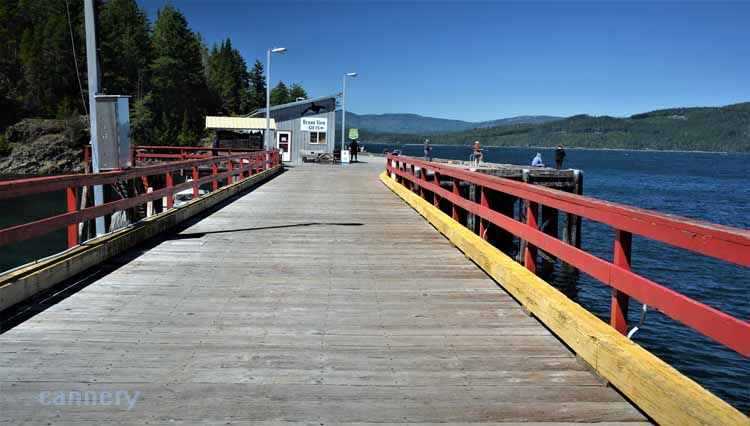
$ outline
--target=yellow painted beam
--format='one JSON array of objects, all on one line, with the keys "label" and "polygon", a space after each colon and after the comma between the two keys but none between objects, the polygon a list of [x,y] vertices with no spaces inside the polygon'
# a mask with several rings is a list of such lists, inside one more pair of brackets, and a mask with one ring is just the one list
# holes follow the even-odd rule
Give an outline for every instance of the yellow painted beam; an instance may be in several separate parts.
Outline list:
[{"label": "yellow painted beam", "polygon": [[636,405],[659,424],[680,426],[695,425],[733,425],[750,426],[749,418],[672,367],[618,332],[528,270],[435,207],[393,180],[385,172],[380,175],[381,181],[423,216],[455,245],[531,312],[597,372],[630,399]]},{"label": "yellow painted beam", "polygon": [[179,207],[141,221],[133,225],[101,237],[90,240],[72,249],[38,262],[2,275],[0,275],[0,311],[22,302],[81,272],[94,266],[132,247],[237,194],[275,175],[281,170],[281,165],[219,189],[203,197],[193,200]]}]

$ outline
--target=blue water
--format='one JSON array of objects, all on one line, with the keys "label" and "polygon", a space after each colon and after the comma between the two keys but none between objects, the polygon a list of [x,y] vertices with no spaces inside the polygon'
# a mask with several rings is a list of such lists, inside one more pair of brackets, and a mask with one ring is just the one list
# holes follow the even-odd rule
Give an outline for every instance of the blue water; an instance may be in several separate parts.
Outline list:
[{"label": "blue water", "polygon": [[[750,228],[750,155],[743,154],[581,150],[568,149],[565,166],[582,170],[584,174],[584,194],[601,199],[746,229]],[[633,336],[633,340],[745,413],[750,412],[750,360],[697,333],[658,312],[649,310],[643,327]],[[638,274],[743,320],[750,320],[750,269],[741,267],[635,236],[633,240],[632,269]],[[608,322],[610,313],[610,288],[582,273],[574,279],[558,270],[550,279],[552,283],[600,318]],[[582,248],[604,259],[612,260],[614,230],[607,226],[584,220],[582,234]],[[548,163],[554,163],[553,150],[533,148],[491,148],[485,149],[486,162],[529,165],[535,153],[540,152]],[[467,160],[472,148],[468,146],[433,146],[433,157]],[[423,156],[422,147],[414,145],[398,146],[364,144],[368,151],[381,153],[385,149],[399,148],[406,155]],[[640,316],[642,304],[631,301],[629,319],[631,324],[636,324]]]}]

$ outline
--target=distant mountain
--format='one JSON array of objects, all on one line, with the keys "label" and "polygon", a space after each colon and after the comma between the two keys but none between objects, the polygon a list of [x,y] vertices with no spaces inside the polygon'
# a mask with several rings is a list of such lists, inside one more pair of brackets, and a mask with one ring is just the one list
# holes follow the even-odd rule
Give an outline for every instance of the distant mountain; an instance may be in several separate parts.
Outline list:
[{"label": "distant mountain", "polygon": [[561,117],[543,116],[522,116],[482,122],[471,122],[422,116],[415,114],[398,113],[378,114],[358,114],[347,112],[347,127],[358,128],[370,132],[412,134],[434,134],[464,131],[479,128],[493,127],[498,125],[517,124],[539,124],[561,119]]},{"label": "distant mountain", "polygon": [[[561,144],[567,147],[633,149],[739,152],[750,152],[750,102],[718,107],[680,108],[659,110],[635,115],[625,118],[602,116],[579,115],[540,124],[522,124],[518,123],[475,128],[462,131],[429,135],[433,144],[467,145],[476,139],[485,145],[498,146],[554,146]],[[360,133],[362,142],[379,143],[422,143],[427,133],[415,134],[376,133],[365,131]]]}]

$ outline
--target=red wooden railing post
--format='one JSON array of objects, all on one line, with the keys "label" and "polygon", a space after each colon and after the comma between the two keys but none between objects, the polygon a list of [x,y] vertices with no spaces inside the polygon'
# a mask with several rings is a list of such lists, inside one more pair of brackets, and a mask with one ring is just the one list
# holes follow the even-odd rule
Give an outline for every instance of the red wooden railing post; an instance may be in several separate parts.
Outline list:
[{"label": "red wooden railing post", "polygon": [[[173,182],[172,173],[168,171],[167,173],[166,171],[166,187],[168,188],[172,188],[173,186]],[[174,194],[170,191],[167,195],[167,209],[172,209],[173,207]]]},{"label": "red wooden railing post", "polygon": [[193,179],[194,183],[193,188],[193,197],[198,199],[199,195],[199,186],[198,182],[199,178],[199,173],[198,166],[193,166],[192,171]]},{"label": "red wooden railing post", "polygon": [[239,174],[238,181],[240,181],[244,179],[244,175],[243,170],[244,166],[242,157],[238,159],[238,164]]},{"label": "red wooden railing post", "polygon": [[[487,189],[484,187],[480,187],[480,205],[483,207],[489,207],[488,199],[487,194]],[[479,227],[479,235],[483,240],[487,240],[485,220],[478,216],[480,222]]]},{"label": "red wooden railing post", "polygon": [[229,175],[227,179],[227,185],[231,185],[234,181],[234,178],[232,174],[233,168],[231,159],[230,158],[227,162],[227,170],[229,173]]},{"label": "red wooden railing post", "polygon": [[215,161],[214,160],[211,164],[213,180],[212,183],[212,191],[216,191],[218,188],[218,183],[217,178],[218,170],[217,165]]},{"label": "red wooden railing post", "polygon": [[[452,192],[457,196],[460,196],[459,189],[459,181],[456,177],[452,179],[453,184],[453,188]],[[458,210],[455,203],[453,203],[452,208],[452,216],[453,220],[458,221],[459,221]]]},{"label": "red wooden railing post", "polygon": [[[627,317],[629,301],[629,296],[612,287],[611,312],[611,326],[623,335],[627,334]],[[630,270],[631,260],[631,256],[632,234],[628,232],[617,230],[614,245],[614,259],[613,263],[623,269]]]},{"label": "red wooden railing post", "polygon": [[[66,187],[67,203],[67,212],[73,212],[77,211],[77,206],[76,187]],[[68,225],[67,232],[68,248],[72,248],[78,244],[78,223]]]},{"label": "red wooden railing post", "polygon": [[[433,181],[436,189],[440,189],[440,185],[439,174],[436,169],[434,172],[433,170]],[[439,199],[437,193],[437,191],[433,191],[433,205],[438,208],[439,208]]]},{"label": "red wooden railing post", "polygon": [[[536,257],[537,251],[536,247],[531,244],[527,241],[526,243],[524,261],[524,266],[530,271],[534,273],[536,272]],[[538,230],[538,204],[533,202],[528,202],[528,205],[526,213],[526,222],[528,226]]]}]

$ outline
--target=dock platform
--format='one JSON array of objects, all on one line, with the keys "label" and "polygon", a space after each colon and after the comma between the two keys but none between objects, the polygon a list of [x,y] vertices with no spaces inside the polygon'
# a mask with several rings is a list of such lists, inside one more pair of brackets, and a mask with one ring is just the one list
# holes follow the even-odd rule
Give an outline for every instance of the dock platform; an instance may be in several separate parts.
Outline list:
[{"label": "dock platform", "polygon": [[425,220],[377,179],[385,161],[373,158],[350,166],[299,165],[188,226],[100,265],[100,278],[0,336],[0,424],[265,424],[269,425],[388,424],[565,424],[634,425],[649,424],[646,418],[615,390],[604,385],[573,353]]}]

